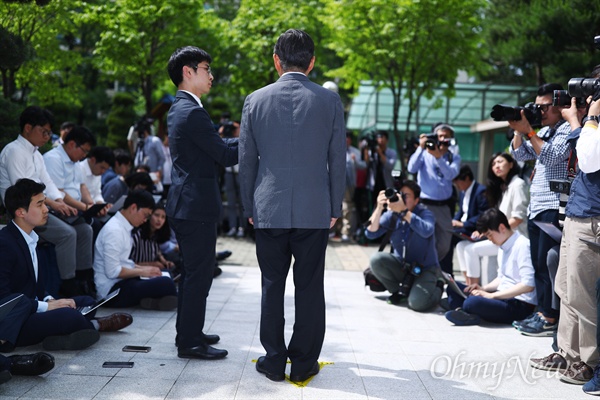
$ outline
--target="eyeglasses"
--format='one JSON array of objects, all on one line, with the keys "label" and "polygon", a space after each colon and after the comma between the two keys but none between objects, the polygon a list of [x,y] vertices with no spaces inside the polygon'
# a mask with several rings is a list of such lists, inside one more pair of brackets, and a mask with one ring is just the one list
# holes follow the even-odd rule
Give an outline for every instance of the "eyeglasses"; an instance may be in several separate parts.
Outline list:
[{"label": "eyeglasses", "polygon": [[546,104],[535,104],[535,106],[539,108],[542,112],[547,112],[550,106],[552,106],[552,103],[548,103]]},{"label": "eyeglasses", "polygon": [[90,151],[91,150],[87,150],[82,147],[82,145],[76,145],[76,147],[80,149],[85,155],[87,157]]},{"label": "eyeglasses", "polygon": [[43,136],[48,137],[50,137],[52,135],[52,131],[48,129],[43,128],[41,125],[38,125],[41,130]]},{"label": "eyeglasses", "polygon": [[206,70],[209,75],[212,75],[212,70],[210,66],[205,66],[197,65],[194,67],[192,67],[196,72],[198,68],[200,68]]}]

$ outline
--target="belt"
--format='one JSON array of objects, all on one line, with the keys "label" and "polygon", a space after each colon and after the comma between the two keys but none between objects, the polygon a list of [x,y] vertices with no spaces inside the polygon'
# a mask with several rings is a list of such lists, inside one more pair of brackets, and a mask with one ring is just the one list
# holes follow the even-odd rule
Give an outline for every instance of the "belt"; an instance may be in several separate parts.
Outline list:
[{"label": "belt", "polygon": [[421,198],[420,201],[422,204],[436,206],[448,206],[451,200],[451,198],[449,198],[445,200],[436,200]]}]

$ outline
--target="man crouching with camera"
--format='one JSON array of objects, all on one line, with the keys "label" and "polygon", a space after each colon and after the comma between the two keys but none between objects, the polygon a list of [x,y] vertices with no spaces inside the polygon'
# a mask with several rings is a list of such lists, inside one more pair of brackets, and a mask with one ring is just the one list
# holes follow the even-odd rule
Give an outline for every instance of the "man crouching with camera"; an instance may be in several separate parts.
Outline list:
[{"label": "man crouching with camera", "polygon": [[439,272],[439,266],[434,237],[435,221],[433,213],[419,204],[421,189],[416,182],[408,180],[403,182],[398,194],[392,189],[388,189],[379,193],[376,208],[370,218],[370,224],[366,230],[366,238],[373,239],[383,236],[388,230],[392,230],[390,239],[393,249],[392,253],[379,251],[371,257],[371,269],[376,278],[380,281],[391,294],[387,303],[398,305],[403,299],[408,299],[408,307],[416,311],[426,311],[434,307],[438,304],[442,294],[443,282],[438,280]]}]

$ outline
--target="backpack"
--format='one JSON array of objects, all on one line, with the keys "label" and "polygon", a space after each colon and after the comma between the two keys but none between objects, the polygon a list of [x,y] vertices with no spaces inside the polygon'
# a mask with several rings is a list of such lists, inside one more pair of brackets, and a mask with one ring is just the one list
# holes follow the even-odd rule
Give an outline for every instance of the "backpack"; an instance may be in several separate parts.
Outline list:
[{"label": "backpack", "polygon": [[386,291],[386,289],[382,283],[378,280],[372,272],[369,266],[368,268],[363,271],[364,278],[365,282],[365,286],[369,286],[370,290],[376,292],[382,292]]}]

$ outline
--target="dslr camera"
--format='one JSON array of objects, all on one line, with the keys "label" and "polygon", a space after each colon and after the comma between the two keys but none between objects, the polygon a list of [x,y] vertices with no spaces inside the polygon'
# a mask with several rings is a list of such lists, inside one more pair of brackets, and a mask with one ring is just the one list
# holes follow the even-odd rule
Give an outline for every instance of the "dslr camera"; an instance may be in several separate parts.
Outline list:
[{"label": "dslr camera", "polygon": [[403,269],[405,270],[405,274],[400,284],[399,291],[398,293],[402,296],[408,297],[414,282],[415,278],[416,277],[420,276],[422,272],[422,268],[414,263],[410,263],[404,262],[403,265]]},{"label": "dslr camera", "polygon": [[427,149],[434,150],[440,146],[444,145],[449,146],[455,145],[455,139],[451,138],[446,139],[442,140],[439,140],[437,133],[429,133],[431,134],[426,134],[426,139],[425,146]]},{"label": "dslr camera", "polygon": [[[553,94],[553,98],[552,105],[555,106],[570,107],[572,98],[567,90],[554,90]],[[576,108],[582,108],[587,105],[586,101],[584,97],[576,97]]]},{"label": "dslr camera", "polygon": [[[580,97],[585,99],[589,96],[594,96],[594,100],[600,98],[600,78],[571,78],[568,83],[568,94],[572,97]],[[600,50],[600,34],[599,36],[595,36],[594,41],[595,47]]]},{"label": "dslr camera", "polygon": [[551,180],[549,181],[550,191],[553,191],[552,192],[564,194],[568,196],[570,192],[571,182],[572,181],[566,180]]},{"label": "dslr camera", "polygon": [[542,117],[541,110],[537,105],[531,102],[522,107],[518,106],[512,106],[501,104],[497,104],[492,107],[492,112],[489,114],[494,121],[517,121],[521,120],[521,111],[524,111],[526,118],[532,128],[541,127],[541,121]]}]

